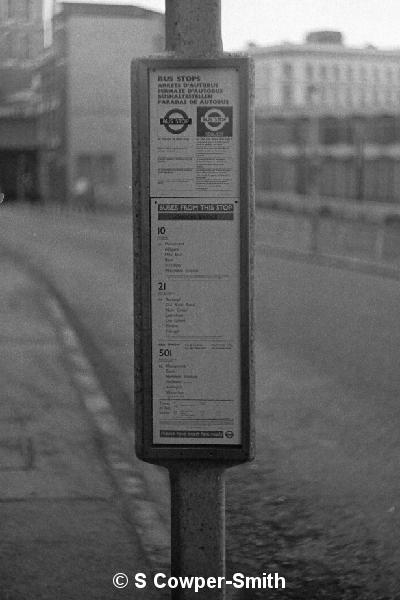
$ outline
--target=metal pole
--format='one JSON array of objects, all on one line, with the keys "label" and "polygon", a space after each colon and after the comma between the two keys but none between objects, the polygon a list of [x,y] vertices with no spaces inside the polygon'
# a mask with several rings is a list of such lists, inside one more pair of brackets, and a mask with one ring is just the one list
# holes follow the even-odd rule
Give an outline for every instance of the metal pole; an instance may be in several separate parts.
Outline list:
[{"label": "metal pole", "polygon": [[[224,466],[205,461],[196,461],[179,461],[169,466],[171,489],[171,573],[173,577],[188,576],[211,578],[225,577],[225,515]],[[223,50],[221,35],[221,0],[166,0],[166,49],[181,58],[213,58],[221,55]],[[171,596],[172,600],[223,600],[225,596],[224,586],[219,587],[218,582],[214,589],[207,585],[198,591],[180,587],[172,590]]]},{"label": "metal pole", "polygon": [[225,577],[225,502],[224,465],[205,464],[200,461],[186,462],[170,467],[171,495],[171,573],[173,577],[186,576],[194,576],[213,579],[211,582],[214,588],[207,585],[196,593],[194,589],[178,588],[172,591],[171,600],[221,600],[225,599],[224,582],[218,582],[218,577]]},{"label": "metal pole", "polygon": [[223,50],[221,34],[221,0],[166,0],[166,50],[174,53],[181,58],[198,57],[216,57],[221,54]]}]

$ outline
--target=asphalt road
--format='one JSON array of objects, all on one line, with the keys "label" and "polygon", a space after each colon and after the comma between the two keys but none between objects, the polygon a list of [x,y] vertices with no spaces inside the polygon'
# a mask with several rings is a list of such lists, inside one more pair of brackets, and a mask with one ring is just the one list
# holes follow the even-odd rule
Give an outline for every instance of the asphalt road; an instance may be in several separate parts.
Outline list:
[{"label": "asphalt road", "polygon": [[[272,257],[259,247],[256,262],[257,461],[230,471],[227,478],[227,545],[228,569],[254,576],[264,572],[278,572],[286,578],[287,589],[267,592],[255,591],[237,596],[254,600],[261,598],[389,600],[400,599],[400,496],[399,459],[400,373],[399,282],[380,277]],[[132,264],[131,223],[129,215],[106,216],[2,209],[0,215],[1,244],[31,258],[49,276],[73,310],[85,332],[92,359],[103,372],[103,380],[116,385],[116,410],[125,411],[122,397],[132,398],[133,325],[132,320]]]}]

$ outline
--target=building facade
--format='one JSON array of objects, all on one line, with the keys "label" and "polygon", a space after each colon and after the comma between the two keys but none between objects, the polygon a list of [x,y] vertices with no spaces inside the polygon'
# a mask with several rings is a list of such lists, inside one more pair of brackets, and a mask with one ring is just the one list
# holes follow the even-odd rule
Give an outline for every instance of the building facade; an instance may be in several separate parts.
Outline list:
[{"label": "building facade", "polygon": [[135,6],[73,2],[53,2],[53,16],[50,29],[43,20],[44,0],[0,0],[0,187],[8,200],[39,200],[65,203],[74,199],[77,181],[84,179],[89,182],[97,203],[115,206],[129,204],[131,199],[131,133],[130,64],[133,58],[156,53],[164,50],[164,15]]},{"label": "building facade", "polygon": [[43,0],[0,0],[0,54],[2,66],[21,66],[22,62],[34,60],[40,55],[43,49],[44,39],[44,34],[42,4]]},{"label": "building facade", "polygon": [[323,114],[379,113],[383,111],[393,112],[400,107],[400,50],[380,50],[371,46],[363,48],[351,48],[344,45],[340,33],[332,39],[331,32],[316,32],[307,37],[306,44],[284,44],[264,48],[250,47],[256,66],[256,95],[257,109],[259,113],[275,111],[281,113],[292,111],[305,112],[316,109]]},{"label": "building facade", "polygon": [[160,13],[129,5],[74,3],[59,3],[59,9],[53,20],[53,43],[44,55],[40,70],[42,97],[39,130],[41,153],[41,185],[44,197],[49,201],[57,200],[63,202],[72,201],[76,196],[77,183],[83,180],[89,181],[97,205],[114,207],[128,205],[131,199],[131,118],[130,67],[132,59],[162,51],[164,47],[164,16]]},{"label": "building facade", "polygon": [[39,92],[39,82],[37,76],[38,63],[43,52],[44,29],[42,14],[42,0],[0,0],[0,187],[9,201],[17,198],[34,200],[39,197],[39,180],[38,176],[39,154],[37,135],[37,123]]},{"label": "building facade", "polygon": [[382,50],[369,46],[362,48],[350,48],[345,45],[339,32],[314,32],[308,36],[305,44],[283,44],[262,48],[252,46],[248,49],[255,59],[256,73],[256,90],[257,186],[262,189],[303,193],[318,193],[322,195],[382,201],[400,201],[400,50]]}]

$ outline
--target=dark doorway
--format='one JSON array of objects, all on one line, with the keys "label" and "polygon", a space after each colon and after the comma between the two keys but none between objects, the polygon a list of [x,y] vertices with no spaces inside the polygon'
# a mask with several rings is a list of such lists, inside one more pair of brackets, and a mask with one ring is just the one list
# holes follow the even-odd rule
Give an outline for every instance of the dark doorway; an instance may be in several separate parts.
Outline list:
[{"label": "dark doorway", "polygon": [[5,195],[5,201],[15,201],[17,200],[33,202],[39,200],[38,182],[37,165],[38,167],[37,152],[30,150],[25,151],[21,150],[0,150],[0,189]]}]

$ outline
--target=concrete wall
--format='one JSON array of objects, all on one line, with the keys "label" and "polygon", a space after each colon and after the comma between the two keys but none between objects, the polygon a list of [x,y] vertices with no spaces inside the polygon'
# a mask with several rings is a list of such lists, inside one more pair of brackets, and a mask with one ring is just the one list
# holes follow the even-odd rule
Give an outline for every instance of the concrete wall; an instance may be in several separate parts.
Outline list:
[{"label": "concrete wall", "polygon": [[115,182],[108,184],[95,184],[98,203],[114,206],[131,203],[131,156],[130,103],[130,64],[133,58],[149,55],[161,50],[160,44],[164,31],[164,23],[162,15],[146,18],[127,18],[72,15],[69,19],[67,34],[68,38],[68,66],[68,182],[71,190],[77,177],[77,163],[79,155],[113,155],[115,162]]}]

